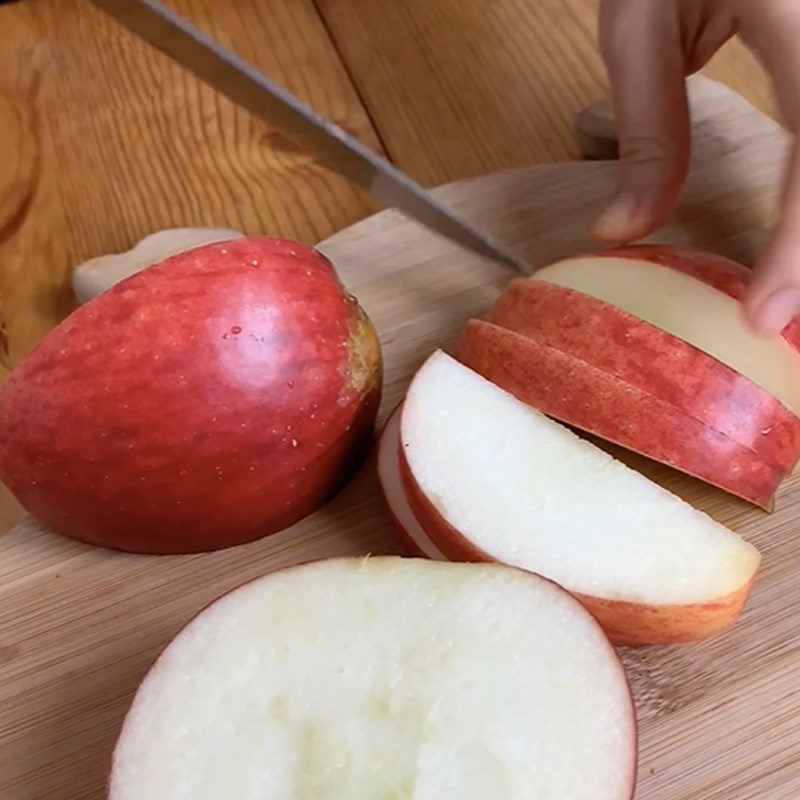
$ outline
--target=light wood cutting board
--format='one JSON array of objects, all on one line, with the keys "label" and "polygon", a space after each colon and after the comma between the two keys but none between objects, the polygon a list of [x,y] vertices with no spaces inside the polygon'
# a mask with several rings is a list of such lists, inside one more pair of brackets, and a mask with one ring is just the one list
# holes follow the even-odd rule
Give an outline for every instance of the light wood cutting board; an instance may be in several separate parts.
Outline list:
[{"label": "light wood cutting board", "polygon": [[[140,557],[91,548],[47,532],[28,518],[0,540],[0,799],[5,800],[95,800],[102,797],[111,750],[132,694],[159,649],[207,602],[256,575],[303,560],[336,555],[399,552],[399,545],[383,512],[371,461],[350,486],[323,510],[289,530],[253,544],[218,553],[180,557]],[[640,724],[639,800],[787,800],[800,797],[800,485],[796,475],[780,490],[775,513],[768,515],[690,479],[636,457],[623,458],[754,542],[765,555],[754,594],[743,618],[732,631],[710,642],[678,647],[621,651],[636,694]],[[387,368],[383,417],[401,396],[413,371],[436,346],[450,347],[465,320],[484,311],[511,276],[501,268],[457,250],[393,212],[383,212],[336,235],[319,246],[334,260],[345,282],[359,297],[381,333]],[[722,86],[700,79],[692,82],[695,152],[691,182],[675,224],[653,239],[712,249],[749,263],[762,246],[771,220],[787,141],[780,128]],[[590,222],[614,187],[616,167],[611,161],[526,167],[437,189],[438,196],[499,235],[538,265],[593,246],[586,235]],[[597,113],[583,123],[602,124]]]}]

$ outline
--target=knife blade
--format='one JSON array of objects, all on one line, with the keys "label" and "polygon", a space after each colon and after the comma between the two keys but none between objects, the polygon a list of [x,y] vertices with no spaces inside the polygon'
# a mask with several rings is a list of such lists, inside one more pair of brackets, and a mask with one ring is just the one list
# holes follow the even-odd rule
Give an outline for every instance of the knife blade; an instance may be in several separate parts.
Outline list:
[{"label": "knife blade", "polygon": [[223,95],[269,124],[306,151],[313,154],[319,162],[367,191],[383,205],[395,208],[430,230],[484,257],[494,260],[525,274],[533,271],[519,256],[498,240],[473,225],[438,200],[405,173],[371,150],[334,123],[305,105],[290,93],[156,0],[90,0],[94,5],[108,14],[124,27],[175,61]]}]

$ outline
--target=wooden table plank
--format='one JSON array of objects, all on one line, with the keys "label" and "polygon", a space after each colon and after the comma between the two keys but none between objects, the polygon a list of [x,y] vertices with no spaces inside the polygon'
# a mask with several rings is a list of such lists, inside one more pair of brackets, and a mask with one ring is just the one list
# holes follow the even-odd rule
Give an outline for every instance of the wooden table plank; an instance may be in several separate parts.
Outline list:
[{"label": "wooden table plank", "polygon": [[[607,82],[596,44],[597,0],[495,0],[484,3],[465,3],[460,0],[407,0],[402,3],[387,3],[382,0],[317,0],[317,4],[393,160],[429,186],[530,163],[576,159],[580,156],[573,132],[574,115],[583,107],[606,93]],[[768,83],[752,57],[736,44],[716,59],[708,74],[727,83],[763,108],[770,108]]]},{"label": "wooden table plank", "polygon": [[[144,235],[164,227],[190,225],[230,226],[251,233],[283,235],[313,244],[374,210],[371,201],[278,135],[210,90],[91,7],[85,0],[40,0],[0,7],[0,283],[0,382],[40,338],[74,307],[69,278],[73,266],[88,257],[127,248]],[[369,147],[380,148],[379,140],[310,0],[240,0],[235,3],[181,0],[173,7],[312,105],[358,135]],[[0,488],[0,532],[20,515],[17,505]]]}]

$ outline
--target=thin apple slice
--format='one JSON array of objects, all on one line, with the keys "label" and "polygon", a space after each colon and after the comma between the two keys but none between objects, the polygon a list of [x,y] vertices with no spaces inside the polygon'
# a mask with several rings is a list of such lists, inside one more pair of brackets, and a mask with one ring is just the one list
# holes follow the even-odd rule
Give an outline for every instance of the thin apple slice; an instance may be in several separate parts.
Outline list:
[{"label": "thin apple slice", "polygon": [[724,630],[737,618],[747,598],[760,557],[756,549],[718,523],[440,351],[427,361],[412,382],[402,410],[400,466],[406,497],[418,522],[437,547],[452,560],[499,561],[538,573],[559,583],[583,601],[616,643],[636,644],[676,642],[704,638]]},{"label": "thin apple slice", "polygon": [[685,341],[750,379],[779,400],[796,416],[800,416],[800,352],[795,348],[796,334],[765,339],[752,332],[744,321],[739,300],[745,284],[729,261],[720,257],[665,248],[634,248],[566,260],[540,269],[533,279],[552,283],[582,292],[619,308]]},{"label": "thin apple slice", "polygon": [[271,574],[235,590],[205,610],[172,641],[140,686],[115,750],[109,800],[183,800],[190,797],[223,800],[376,800],[384,798],[555,798],[565,800],[630,800],[635,782],[636,730],[631,696],[621,663],[595,620],[567,592],[541,578],[507,566],[437,563],[424,560],[385,557],[321,561]]},{"label": "thin apple slice", "polygon": [[764,508],[770,508],[775,492],[787,474],[783,469],[649,393],[558,349],[544,345],[531,335],[526,337],[484,321],[471,320],[465,328],[458,343],[458,356],[463,363],[517,398],[564,422],[687,473]]},{"label": "thin apple slice", "polygon": [[[800,456],[800,420],[777,399],[746,377],[695,347],[621,309],[578,291],[543,281],[515,280],[502,294],[487,317],[488,321],[566,353],[670,405],[680,413],[690,417],[757,453],[765,460],[776,464],[787,474],[793,470]],[[644,452],[651,442],[646,439],[639,443]]]},{"label": "thin apple slice", "polygon": [[438,549],[428,536],[416,518],[407,500],[403,486],[398,455],[400,439],[400,418],[402,406],[398,406],[392,413],[384,426],[379,439],[377,450],[377,471],[384,500],[391,519],[409,554],[444,561],[449,559]]}]

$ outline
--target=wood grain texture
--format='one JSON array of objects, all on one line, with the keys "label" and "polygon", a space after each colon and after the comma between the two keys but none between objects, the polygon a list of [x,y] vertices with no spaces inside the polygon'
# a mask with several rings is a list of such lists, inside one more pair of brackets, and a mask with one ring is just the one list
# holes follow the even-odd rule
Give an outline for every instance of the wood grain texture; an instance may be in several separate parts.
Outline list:
[{"label": "wood grain texture", "polygon": [[[398,4],[381,0],[315,0],[392,158],[420,181],[432,185],[532,163],[572,160],[580,156],[572,129],[578,111],[607,92],[607,78],[596,45],[597,0],[497,0],[467,3],[457,0],[408,0]],[[708,74],[729,84],[764,111],[772,108],[769,83],[751,55],[737,42],[727,46],[709,67]]]},{"label": "wood grain texture", "polygon": [[[123,30],[84,0],[39,0],[0,8],[0,283],[0,381],[46,333],[74,307],[69,274],[85,258],[126,249],[149,232],[173,226],[224,226],[252,233],[281,235],[313,243],[371,212],[376,207],[358,191],[320,166],[274,131],[220,97],[177,66]],[[375,149],[381,146],[310,0],[243,0],[231,4],[180,0],[173,7]],[[15,515],[16,507],[0,490],[0,532]]]},{"label": "wood grain texture", "polygon": [[[0,8],[3,47],[0,56],[0,150],[6,155],[0,162],[0,294],[3,305],[0,359],[6,368],[18,362],[31,345],[72,307],[67,277],[73,265],[91,256],[126,248],[149,232],[171,226],[228,226],[254,233],[275,233],[313,243],[368,213],[374,206],[346,182],[314,164],[313,159],[126,32],[87,3],[76,0],[45,0]],[[174,8],[373,147],[380,147],[370,123],[309,0],[272,0],[268,6],[255,0],[212,6],[202,0],[179,0]]]},{"label": "wood grain texture", "polygon": [[[57,537],[27,519],[0,541],[0,797],[16,800],[100,800],[112,747],[131,696],[157,652],[206,603],[250,578],[292,563],[333,555],[399,552],[399,546],[379,499],[372,461],[338,498],[312,517],[282,533],[248,546],[200,556],[148,557],[112,553]],[[796,533],[800,518],[800,473],[780,490],[772,516],[664,467],[612,448],[614,453],[755,543],[765,557],[745,616],[732,631],[712,641],[684,646],[623,651],[642,723],[639,800],[790,800],[800,792],[796,755],[800,742],[800,639],[796,624],[800,603],[796,585],[800,556]],[[362,221],[322,243],[347,285],[357,294],[380,332],[388,369],[382,419],[401,396],[413,372],[436,346],[451,347],[464,321],[487,310],[510,276],[504,269],[462,252],[389,210]],[[787,142],[782,130],[720,87],[698,84],[697,151],[685,206],[676,223],[653,239],[708,247],[745,258],[754,256],[771,216],[770,207]],[[543,263],[585,246],[587,222],[614,182],[615,163],[578,163],[527,167],[438,189],[439,197],[500,234],[527,256]]]}]

